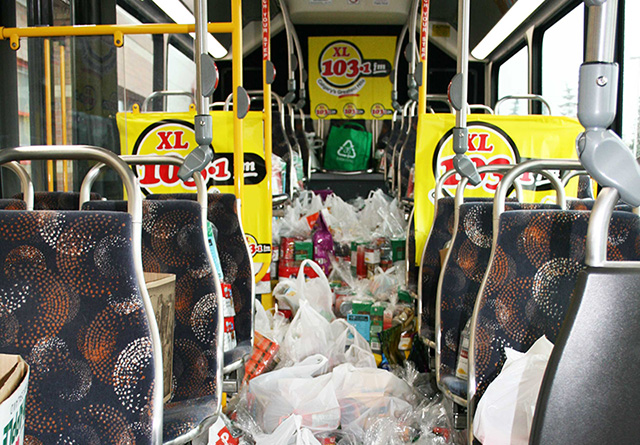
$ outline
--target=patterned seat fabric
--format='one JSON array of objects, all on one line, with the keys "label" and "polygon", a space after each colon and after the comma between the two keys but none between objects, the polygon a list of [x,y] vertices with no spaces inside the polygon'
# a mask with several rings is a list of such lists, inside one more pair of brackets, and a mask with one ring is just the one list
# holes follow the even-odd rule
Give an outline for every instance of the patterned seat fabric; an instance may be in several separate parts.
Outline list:
[{"label": "patterned seat fabric", "polygon": [[19,199],[0,199],[0,210],[26,210],[26,204],[23,200]]},{"label": "patterned seat fabric", "polygon": [[[67,210],[74,211],[80,209],[80,194],[76,192],[35,192],[34,199],[34,210]],[[90,200],[98,200],[102,199],[101,195],[97,193],[90,193]],[[23,193],[15,194],[13,199],[23,199]]]},{"label": "patterned seat fabric", "polygon": [[578,181],[577,198],[580,199],[589,199],[594,200],[591,178],[588,176],[582,175],[578,177]]},{"label": "patterned seat fabric", "polygon": [[410,226],[408,235],[408,239],[406,257],[407,262],[408,266],[408,276],[407,285],[408,289],[414,292],[417,292],[417,284],[419,271],[416,262],[416,253],[415,220],[412,216],[409,222]]},{"label": "patterned seat fabric", "polygon": [[105,212],[78,212],[0,211],[0,260],[3,266],[0,284],[0,352],[19,354],[31,365],[26,410],[25,444],[151,444],[152,397],[154,384],[154,369],[150,333],[134,271],[131,220],[129,214]]},{"label": "patterned seat fabric", "polygon": [[[480,287],[489,263],[493,238],[493,202],[482,201],[461,204],[458,225],[447,261],[443,269],[440,305],[440,328],[441,333],[440,360],[440,372],[442,377],[455,376],[456,365],[458,354],[460,335],[466,323],[471,317]],[[524,209],[558,208],[551,204],[523,204],[510,202],[505,205],[507,212]]]},{"label": "patterned seat fabric", "polygon": [[422,335],[435,342],[435,311],[437,287],[441,269],[440,252],[451,238],[453,233],[454,225],[454,198],[445,197],[438,200],[434,222],[426,246],[422,260],[422,276],[418,278],[422,280],[421,299],[422,297]]},{"label": "patterned seat fabric", "polygon": [[[505,361],[504,348],[508,347],[525,352],[543,334],[554,343],[564,319],[579,272],[584,268],[586,237],[589,216],[589,212],[571,211],[532,211],[528,212],[506,212],[501,217],[495,258],[490,268],[488,283],[480,299],[475,343],[476,401],[481,398],[489,383],[495,379]],[[640,220],[635,214],[615,211],[612,218],[608,238],[608,259],[614,261],[639,259],[640,253]]]},{"label": "patterned seat fabric", "polygon": [[413,118],[412,121],[411,128],[407,137],[403,152],[402,153],[402,158],[400,158],[400,154],[398,149],[398,160],[400,167],[400,178],[401,196],[405,196],[407,191],[409,181],[410,171],[415,163],[415,155],[417,139],[417,118]]},{"label": "patterned seat fabric", "polygon": [[[247,250],[245,238],[236,209],[236,196],[232,194],[213,193],[208,195],[208,219],[218,230],[217,247],[219,254],[225,282],[231,285],[236,315],[235,320],[236,335],[238,343],[250,340],[253,334],[252,317],[252,283],[253,275],[251,258]],[[161,195],[150,195],[146,198],[152,200],[179,199],[196,199],[196,194],[163,194]]]},{"label": "patterned seat fabric", "polygon": [[[195,428],[206,418],[214,414],[218,408],[217,392],[217,349],[218,307],[215,283],[211,266],[208,260],[202,231],[200,206],[196,203],[182,200],[160,201],[144,200],[143,205],[143,225],[142,258],[145,272],[168,273],[176,275],[176,287],[173,371],[173,398],[165,405],[164,418],[164,441],[168,441]],[[123,201],[96,201],[83,204],[85,208],[122,210],[128,204]]]}]

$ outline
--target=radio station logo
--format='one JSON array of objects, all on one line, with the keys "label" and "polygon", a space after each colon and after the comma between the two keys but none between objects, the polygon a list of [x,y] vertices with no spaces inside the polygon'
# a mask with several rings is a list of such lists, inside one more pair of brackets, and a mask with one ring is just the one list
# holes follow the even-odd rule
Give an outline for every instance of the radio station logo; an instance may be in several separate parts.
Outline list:
[{"label": "radio station logo", "polygon": [[371,110],[371,114],[374,118],[379,119],[385,117],[383,116],[391,115],[393,114],[393,110],[387,109],[381,104],[380,103],[376,103],[372,106]]},{"label": "radio station logo", "polygon": [[[468,125],[469,130],[467,155],[474,163],[478,167],[490,165],[516,164],[521,161],[517,147],[511,138],[499,128],[491,124],[471,121]],[[454,168],[453,161],[455,154],[453,150],[453,138],[452,129],[439,140],[433,160],[434,177],[438,178],[445,172]],[[481,175],[482,182],[476,187],[469,184],[468,188],[482,189],[488,193],[493,194],[497,188],[499,182],[503,175],[495,173],[485,173]],[[459,174],[451,176],[444,184],[444,189],[453,195],[460,180]]]},{"label": "radio station logo", "polygon": [[364,115],[364,110],[362,109],[357,108],[356,104],[351,103],[347,103],[343,108],[343,112],[346,117],[349,118],[353,118],[360,115]]},{"label": "radio station logo", "polygon": [[318,118],[323,119],[324,119],[332,115],[336,115],[338,111],[334,109],[330,109],[326,104],[322,103],[318,105],[317,105],[315,109],[315,113]]},{"label": "radio station logo", "polygon": [[[151,125],[142,133],[135,143],[132,154],[137,155],[161,155],[172,154],[185,158],[197,145],[192,123],[176,120],[164,120]],[[144,165],[135,167],[134,171],[138,177],[140,186],[145,194],[156,193],[179,193],[196,190],[195,180],[184,181],[179,180],[178,173],[179,167],[168,165]],[[211,146],[214,152],[214,159],[201,173],[207,187],[230,185],[234,185],[233,170],[233,153],[215,153],[215,147]],[[257,184],[264,180],[266,173],[265,160],[253,153],[245,153],[244,161],[244,168],[245,184]]]},{"label": "radio station logo", "polygon": [[357,46],[351,42],[339,40],[331,43],[322,50],[318,62],[320,76],[317,81],[319,87],[326,92],[334,96],[343,97],[353,95],[357,95],[366,83],[365,77],[388,77],[391,71],[391,64],[388,60],[376,59],[365,59]]}]

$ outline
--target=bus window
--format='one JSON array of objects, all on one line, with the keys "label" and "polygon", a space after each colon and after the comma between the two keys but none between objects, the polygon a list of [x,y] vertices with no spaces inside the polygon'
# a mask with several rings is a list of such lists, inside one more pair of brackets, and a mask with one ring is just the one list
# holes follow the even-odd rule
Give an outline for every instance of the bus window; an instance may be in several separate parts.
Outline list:
[{"label": "bus window", "polygon": [[[528,47],[526,46],[500,65],[498,72],[498,99],[511,95],[523,95],[528,93],[528,76],[529,68]],[[528,101],[514,100],[505,103],[502,114],[524,115],[528,115]]]},{"label": "bus window", "polygon": [[640,3],[636,1],[627,1],[625,5],[624,56],[624,69],[622,74],[623,88],[622,117],[622,136],[625,143],[637,154],[639,144],[640,144],[639,132],[640,124],[640,89],[637,80],[640,75],[640,46],[637,44],[640,39],[640,29],[635,26],[636,21],[640,13]]},{"label": "bus window", "polygon": [[[195,62],[174,46],[170,44],[168,47],[167,80],[168,90],[175,91],[189,92],[195,94]],[[172,112],[188,111],[191,100],[188,97],[178,96],[172,96],[167,98],[167,111]]]},{"label": "bus window", "polygon": [[[153,89],[153,41],[151,35],[142,34],[140,35],[127,35],[125,45],[117,51],[119,111],[130,110],[134,103],[141,105],[146,97],[152,93]],[[142,23],[119,6],[117,6],[117,24],[128,25],[137,25]]]},{"label": "bus window", "polygon": [[581,4],[544,32],[542,43],[542,95],[551,105],[553,114],[573,117],[577,117],[577,106],[579,71],[580,66],[583,61],[584,27],[584,5]]}]

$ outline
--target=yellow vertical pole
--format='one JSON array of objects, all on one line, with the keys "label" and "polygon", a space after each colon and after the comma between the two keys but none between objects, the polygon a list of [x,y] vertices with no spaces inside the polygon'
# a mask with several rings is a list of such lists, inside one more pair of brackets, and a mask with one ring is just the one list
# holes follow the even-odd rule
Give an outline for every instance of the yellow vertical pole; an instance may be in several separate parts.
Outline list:
[{"label": "yellow vertical pole", "polygon": [[[65,55],[65,46],[60,44],[60,79],[61,101],[61,116],[62,138],[62,144],[66,146],[68,142],[67,137],[67,119],[66,96],[66,74],[65,70],[66,66]],[[68,192],[69,188],[68,181],[69,183],[68,170],[68,161],[63,159],[63,191]]]},{"label": "yellow vertical pole", "polygon": [[242,0],[232,0],[232,26],[233,30],[232,35],[232,68],[234,103],[234,171],[235,194],[240,203],[240,219],[245,212],[242,205],[244,186],[244,167],[243,134],[244,124],[243,120],[238,118],[238,90],[243,84],[243,41],[242,34],[243,30],[242,19]]},{"label": "yellow vertical pole", "polygon": [[[53,145],[52,113],[51,104],[52,100],[51,83],[51,55],[50,40],[45,38],[44,43],[44,58],[45,104],[46,134],[46,139],[47,145]],[[53,164],[53,160],[47,160],[47,177],[48,191],[54,191]]]},{"label": "yellow vertical pole", "polygon": [[[270,60],[271,52],[270,27],[270,0],[262,0],[262,31],[263,67],[263,76],[264,112],[263,116],[264,132],[264,145],[265,159],[267,190],[268,196],[272,197],[272,108],[271,85],[269,82],[267,74],[267,65]],[[270,294],[262,295],[262,303],[266,310],[274,306],[273,296]],[[268,223],[268,233],[271,234],[272,230],[272,206],[268,206],[267,225]]]},{"label": "yellow vertical pole", "polygon": [[419,88],[419,105],[418,116],[426,114],[427,81],[427,72],[428,74],[427,63],[428,40],[429,32],[429,12],[430,0],[422,0],[421,21],[420,59],[422,66],[422,80],[421,85]]}]

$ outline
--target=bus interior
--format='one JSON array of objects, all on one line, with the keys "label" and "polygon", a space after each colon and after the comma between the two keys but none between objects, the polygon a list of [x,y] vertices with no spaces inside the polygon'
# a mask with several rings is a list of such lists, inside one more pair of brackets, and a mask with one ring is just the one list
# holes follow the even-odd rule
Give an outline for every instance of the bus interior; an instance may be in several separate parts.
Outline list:
[{"label": "bus interior", "polygon": [[640,409],[639,353],[640,331],[640,166],[636,160],[640,135],[640,31],[632,25],[640,16],[640,2],[629,0],[3,0],[0,4],[0,214],[0,431],[6,444],[366,445],[640,443],[633,413]]}]

